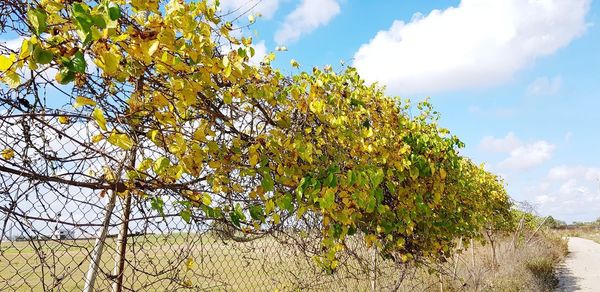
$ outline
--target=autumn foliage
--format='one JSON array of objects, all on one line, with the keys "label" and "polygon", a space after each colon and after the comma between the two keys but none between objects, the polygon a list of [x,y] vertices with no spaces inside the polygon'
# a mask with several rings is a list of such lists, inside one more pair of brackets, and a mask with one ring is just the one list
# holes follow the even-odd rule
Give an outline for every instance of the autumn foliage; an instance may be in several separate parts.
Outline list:
[{"label": "autumn foliage", "polygon": [[[88,122],[96,125],[97,132],[88,143],[108,143],[134,155],[134,164],[123,169],[107,168],[94,181],[111,184],[122,196],[148,196],[157,210],[161,207],[161,197],[148,195],[146,190],[167,190],[179,200],[184,220],[217,219],[247,233],[263,233],[285,227],[286,222],[316,215],[322,235],[323,255],[316,260],[325,267],[336,268],[336,251],[344,248],[344,238],[358,232],[365,235],[366,244],[377,246],[382,253],[396,255],[403,261],[425,258],[441,258],[450,255],[457,238],[477,238],[484,228],[509,219],[510,201],[499,178],[459,155],[458,150],[462,145],[458,138],[436,124],[437,114],[428,102],[419,103],[416,116],[410,116],[410,104],[386,95],[380,86],[365,83],[354,68],[346,68],[337,73],[329,67],[286,76],[271,66],[274,54],[269,54],[258,64],[249,61],[255,55],[251,38],[239,36],[239,29],[219,15],[218,7],[212,1],[106,0],[99,1],[41,0],[26,3],[15,1],[12,17],[23,20],[5,28],[23,37],[20,50],[5,50],[0,57],[0,75],[3,82],[2,91],[15,93],[1,102],[18,102],[18,98],[27,98],[35,105],[34,97],[19,94],[36,79],[27,79],[41,71],[53,72],[55,81],[69,97],[72,109],[84,118],[76,120],[63,113],[56,117],[60,123]],[[4,160],[11,160],[15,154],[6,149],[2,154]]]}]

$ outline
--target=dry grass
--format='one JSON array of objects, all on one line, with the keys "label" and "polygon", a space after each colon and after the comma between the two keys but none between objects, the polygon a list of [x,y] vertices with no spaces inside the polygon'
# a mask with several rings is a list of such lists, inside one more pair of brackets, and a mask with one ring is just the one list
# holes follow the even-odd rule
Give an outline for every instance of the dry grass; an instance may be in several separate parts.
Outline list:
[{"label": "dry grass", "polygon": [[431,275],[416,272],[409,277],[402,286],[401,291],[553,291],[558,283],[555,273],[557,266],[564,258],[567,252],[566,242],[559,236],[553,233],[546,233],[535,236],[529,243],[525,245],[526,238],[521,238],[515,249],[511,237],[507,236],[496,240],[496,265],[493,264],[491,247],[489,243],[484,245],[476,243],[473,249],[469,248],[456,256],[450,261],[444,264],[434,265],[435,269],[442,273]]},{"label": "dry grass", "polygon": [[[496,243],[497,264],[493,266],[491,245],[476,244],[472,251],[468,248],[445,263],[425,264],[420,266],[400,265],[373,255],[373,249],[356,248],[354,256],[346,254],[341,267],[333,274],[324,273],[299,249],[267,238],[245,243],[223,241],[208,235],[202,235],[201,242],[190,256],[196,260],[191,270],[180,264],[171,276],[178,277],[180,281],[189,280],[197,287],[212,291],[305,291],[369,291],[373,284],[377,291],[470,291],[552,291],[556,282],[553,270],[566,254],[566,244],[559,236],[551,234],[536,235],[527,245],[525,237],[520,239],[518,246],[514,248],[510,237],[501,238]],[[38,254],[26,242],[14,243],[9,249],[4,242],[0,265],[0,290],[16,289],[20,291],[42,291],[40,268],[30,268],[39,264]],[[65,248],[49,242],[44,243],[46,252],[56,254],[55,273],[67,275],[60,285],[61,291],[81,290],[83,283],[82,278],[87,267],[87,258],[92,242],[80,241],[76,244],[84,248]],[[179,255],[175,250],[185,250],[186,240],[184,235],[174,235],[169,239],[159,236],[149,236],[144,241],[148,248],[130,250],[127,258],[141,269],[150,270],[156,265],[166,265]],[[152,283],[152,277],[129,269],[124,277],[126,285],[138,291],[169,291],[181,288],[164,282]],[[102,266],[103,271],[111,271],[113,266],[112,256],[109,252]],[[103,276],[98,278],[100,290],[108,290],[111,281]],[[53,279],[47,276],[44,281],[51,284]],[[83,263],[78,267],[72,263]],[[354,244],[361,246],[358,239]],[[376,265],[377,273],[373,269]]]},{"label": "dry grass", "polygon": [[562,229],[557,231],[561,236],[566,237],[579,237],[595,241],[595,242],[600,243],[600,227],[578,227],[580,228],[566,229]]}]

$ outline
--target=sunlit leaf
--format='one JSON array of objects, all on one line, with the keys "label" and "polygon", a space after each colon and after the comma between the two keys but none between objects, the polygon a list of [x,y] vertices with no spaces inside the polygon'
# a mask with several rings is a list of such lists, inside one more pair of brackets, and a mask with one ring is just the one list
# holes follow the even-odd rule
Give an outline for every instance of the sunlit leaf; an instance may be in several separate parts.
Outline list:
[{"label": "sunlit leaf", "polygon": [[1,153],[2,157],[6,160],[11,160],[15,155],[15,151],[9,148],[1,151]]},{"label": "sunlit leaf", "polygon": [[99,108],[95,108],[92,113],[93,118],[101,129],[106,131],[107,130],[106,123],[106,119],[105,119],[103,111]]},{"label": "sunlit leaf", "polygon": [[96,104],[97,103],[93,100],[92,99],[81,96],[77,96],[75,99],[75,102],[73,103],[73,107],[78,108],[84,106],[95,106]]}]

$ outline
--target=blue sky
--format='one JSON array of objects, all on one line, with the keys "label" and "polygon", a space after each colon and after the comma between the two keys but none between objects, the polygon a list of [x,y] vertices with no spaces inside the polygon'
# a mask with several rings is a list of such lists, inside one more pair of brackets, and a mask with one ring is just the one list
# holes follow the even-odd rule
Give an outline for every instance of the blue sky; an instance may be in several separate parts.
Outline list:
[{"label": "blue sky", "polygon": [[[459,136],[468,146],[461,152],[504,177],[510,194],[515,200],[533,203],[540,215],[550,215],[566,221],[589,221],[600,217],[600,127],[600,81],[600,27],[600,4],[587,0],[478,0],[444,1],[272,0],[263,0],[249,13],[259,13],[263,15],[245,34],[253,34],[257,50],[263,54],[283,44],[289,51],[277,52],[276,66],[290,74],[289,59],[297,59],[304,69],[330,64],[338,68],[341,60],[356,67],[367,80],[380,81],[387,86],[387,94],[410,98],[417,101],[429,95],[437,110],[442,113],[441,124]],[[223,12],[246,4],[247,0],[221,0]]]}]

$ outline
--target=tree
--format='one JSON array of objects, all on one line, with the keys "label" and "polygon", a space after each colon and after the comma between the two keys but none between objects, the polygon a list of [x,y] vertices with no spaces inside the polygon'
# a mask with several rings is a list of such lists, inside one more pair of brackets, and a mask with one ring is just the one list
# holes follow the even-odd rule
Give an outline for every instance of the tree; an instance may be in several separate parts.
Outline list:
[{"label": "tree", "polygon": [[[148,197],[153,208],[160,211],[165,198],[174,198],[181,206],[181,217],[187,221],[216,219],[247,234],[264,234],[307,216],[318,215],[324,253],[316,260],[326,267],[336,268],[336,252],[343,248],[344,238],[359,231],[364,233],[367,245],[377,245],[383,254],[397,253],[403,261],[449,256],[457,237],[468,238],[480,236],[485,227],[507,218],[511,204],[500,179],[457,153],[463,142],[436,124],[437,115],[427,101],[417,105],[420,113],[412,119],[408,113],[409,104],[384,94],[383,88],[365,83],[353,67],[335,73],[331,68],[316,69],[287,77],[270,65],[275,56],[272,52],[257,66],[248,61],[254,54],[251,38],[233,36],[234,24],[218,16],[218,7],[212,2],[114,0],[94,1],[43,0],[38,2],[4,1],[10,12],[2,14],[4,29],[21,36],[23,40],[19,50],[4,48],[0,61],[0,73],[4,84],[1,100],[22,117],[33,116],[47,124],[93,123],[97,133],[81,144],[100,154],[105,144],[128,157],[130,164],[112,158],[96,176],[59,177],[66,184],[84,184],[99,191],[111,189],[122,196]],[[18,166],[28,155],[9,148],[3,150],[3,171],[23,175],[33,175],[50,180],[58,177]],[[69,109],[51,109],[39,96],[42,87],[54,87],[69,97]],[[46,80],[40,72],[56,71],[55,80]]]}]

